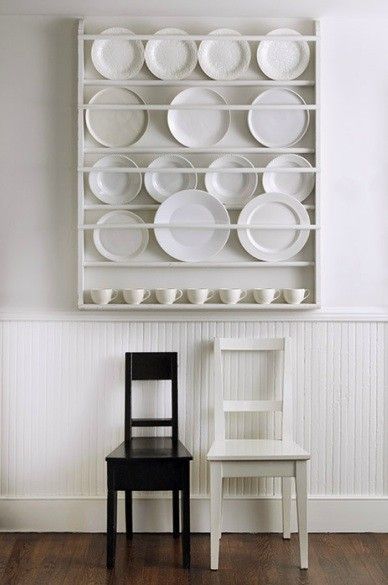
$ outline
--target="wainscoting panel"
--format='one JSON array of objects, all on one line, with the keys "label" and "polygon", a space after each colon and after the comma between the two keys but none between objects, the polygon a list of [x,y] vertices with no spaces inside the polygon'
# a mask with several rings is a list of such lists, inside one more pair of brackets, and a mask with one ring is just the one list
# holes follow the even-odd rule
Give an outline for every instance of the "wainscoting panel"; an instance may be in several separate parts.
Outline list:
[{"label": "wainscoting panel", "polygon": [[[324,321],[196,322],[132,322],[80,321],[68,319],[39,321],[5,320],[0,323],[1,391],[1,435],[0,498],[96,497],[105,495],[105,455],[123,438],[124,351],[179,351],[180,415],[180,436],[195,457],[192,466],[192,495],[203,498],[208,492],[207,451],[212,439],[212,405],[213,401],[211,340],[216,336],[249,337],[290,336],[293,340],[294,438],[312,452],[309,492],[311,496],[380,497],[384,495],[384,394],[384,337],[388,322]],[[225,366],[228,393],[233,396],[239,391],[252,395],[255,378],[264,387],[272,367],[264,366],[258,370],[251,356],[240,355],[233,362],[227,356]],[[225,492],[233,497],[267,496],[278,495],[277,481],[232,480]],[[136,407],[143,413],[153,401],[161,417],[168,412],[166,387],[159,394],[150,386],[144,385],[137,394]],[[252,436],[258,423],[246,415],[238,420],[230,420],[229,429],[232,436]],[[273,421],[261,421],[258,433],[273,432]]]}]

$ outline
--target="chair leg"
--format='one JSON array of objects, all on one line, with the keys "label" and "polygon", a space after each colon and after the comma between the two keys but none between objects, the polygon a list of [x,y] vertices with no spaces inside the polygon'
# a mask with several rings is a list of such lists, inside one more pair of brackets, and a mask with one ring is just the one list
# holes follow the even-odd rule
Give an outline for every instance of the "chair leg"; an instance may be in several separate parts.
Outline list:
[{"label": "chair leg", "polygon": [[299,541],[300,553],[300,569],[308,569],[308,544],[307,521],[307,465],[306,461],[296,461],[296,494],[298,523]]},{"label": "chair leg", "polygon": [[108,490],[107,505],[107,568],[113,568],[115,560],[116,539],[117,521],[117,490]]},{"label": "chair leg", "polygon": [[173,534],[174,538],[180,537],[179,536],[180,531],[179,510],[179,490],[173,490],[172,509],[173,507]]},{"label": "chair leg", "polygon": [[219,562],[219,545],[221,521],[222,482],[221,465],[220,463],[216,463],[210,462],[210,512],[211,534],[211,540],[210,544],[211,552],[211,557],[210,562],[212,570],[217,570]]},{"label": "chair leg", "polygon": [[224,506],[223,493],[223,489],[222,480],[221,483],[221,497],[220,512],[219,531],[219,540],[221,539],[222,535],[222,526],[223,510]]},{"label": "chair leg", "polygon": [[133,534],[133,522],[132,499],[132,491],[130,490],[126,490],[125,493],[125,507],[126,529],[126,534],[127,538],[132,538]]},{"label": "chair leg", "polygon": [[183,562],[183,568],[189,568],[191,559],[190,546],[190,477],[190,468],[188,462],[185,471],[184,486],[182,492],[182,540]]},{"label": "chair leg", "polygon": [[290,539],[290,522],[291,500],[291,477],[282,477],[282,505],[283,527],[283,539]]}]

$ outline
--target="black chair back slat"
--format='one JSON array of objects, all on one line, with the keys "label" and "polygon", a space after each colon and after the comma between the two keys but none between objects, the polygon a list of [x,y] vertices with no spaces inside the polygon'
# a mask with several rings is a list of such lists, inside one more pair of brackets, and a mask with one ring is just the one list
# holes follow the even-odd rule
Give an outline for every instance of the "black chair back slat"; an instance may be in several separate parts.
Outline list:
[{"label": "black chair back slat", "polygon": [[[132,427],[168,426],[172,428],[172,439],[176,442],[178,439],[178,398],[177,375],[177,352],[135,352],[135,353],[125,353],[125,440],[130,440],[132,437]],[[171,380],[172,404],[172,415],[171,419],[132,419],[132,381],[139,381],[141,380]]]},{"label": "black chair back slat", "polygon": [[173,369],[172,357],[178,354],[166,353],[156,353],[149,352],[145,353],[132,353],[132,380],[171,380],[174,374]]}]

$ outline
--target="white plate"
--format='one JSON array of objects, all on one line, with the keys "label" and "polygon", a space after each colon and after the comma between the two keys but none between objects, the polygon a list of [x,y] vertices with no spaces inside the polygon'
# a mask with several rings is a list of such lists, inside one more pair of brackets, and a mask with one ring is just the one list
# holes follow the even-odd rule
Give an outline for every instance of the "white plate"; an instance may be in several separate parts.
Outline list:
[{"label": "white plate", "polygon": [[[205,176],[205,183],[207,191],[216,197],[225,204],[246,203],[253,195],[257,187],[258,178],[256,173],[236,173],[208,172]],[[242,156],[238,155],[225,155],[215,160],[209,165],[209,169],[236,168],[254,168],[254,166],[249,160]]]},{"label": "white plate", "polygon": [[105,203],[113,205],[119,205],[128,203],[134,199],[140,191],[142,183],[142,177],[140,173],[115,173],[102,171],[106,167],[124,167],[137,168],[137,166],[132,160],[125,156],[121,155],[109,155],[98,160],[93,166],[93,168],[101,168],[101,172],[93,172],[89,173],[89,185],[91,190],[98,199]]},{"label": "white plate", "polygon": [[[295,79],[301,75],[306,69],[309,63],[310,57],[310,51],[308,43],[303,40],[299,41],[289,40],[265,40],[259,43],[257,54],[257,61],[260,68],[267,77],[276,80],[290,80]],[[287,35],[299,36],[301,34],[294,30],[286,28],[281,28],[271,32],[266,36]]]},{"label": "white plate", "polygon": [[271,172],[271,169],[282,168],[311,168],[311,164],[304,157],[293,154],[284,154],[275,158],[266,166],[267,170],[263,174],[263,187],[266,192],[277,192],[286,194],[294,197],[300,201],[304,201],[310,194],[314,187],[315,179],[313,173],[283,173]]},{"label": "white plate", "polygon": [[[93,238],[95,246],[101,255],[110,260],[117,262],[124,262],[132,260],[134,257],[140,254],[146,249],[149,239],[148,229],[131,229],[127,230],[123,229],[99,229],[97,228],[93,230]],[[119,210],[109,212],[100,218],[97,223],[102,224],[110,223],[111,224],[117,224],[126,223],[128,224],[145,223],[140,217],[130,211]]]},{"label": "white plate", "polygon": [[[101,144],[108,147],[123,147],[128,146],[138,141],[147,129],[148,121],[148,112],[143,110],[88,110],[86,112],[86,124],[89,131],[93,138]],[[144,104],[144,101],[135,92],[119,87],[110,87],[97,92],[90,100],[89,104],[116,104],[123,105]]]},{"label": "white plate", "polygon": [[[186,110],[179,110],[169,109],[167,119],[170,131],[177,141],[188,147],[204,147],[211,146],[217,143],[224,137],[228,130],[230,123],[230,110],[199,110],[194,108]],[[172,105],[182,104],[209,105],[217,104],[220,105],[226,105],[225,99],[218,93],[211,89],[199,88],[189,88],[179,93],[171,102]]]},{"label": "white plate", "polygon": [[162,249],[173,258],[188,262],[194,262],[206,260],[221,251],[228,239],[230,231],[228,226],[230,222],[228,213],[223,205],[213,196],[204,191],[198,190],[186,190],[174,194],[161,204],[155,215],[155,223],[188,223],[225,224],[225,229],[206,229],[184,228],[155,228],[155,236]]},{"label": "white plate", "polygon": [[[237,230],[240,243],[250,255],[260,260],[269,261],[282,261],[296,255],[305,245],[309,236],[309,230],[283,230],[269,229],[263,230],[246,228]],[[256,197],[246,204],[241,212],[237,224],[284,225],[310,225],[310,220],[307,212],[302,204],[294,198],[284,194],[276,193],[267,193]]]},{"label": "white plate", "polygon": [[[109,38],[105,40],[102,39],[94,40],[91,51],[91,56],[94,67],[101,75],[108,79],[116,80],[121,79],[129,79],[137,75],[144,63],[144,50],[142,42],[138,40],[131,40],[120,38],[115,39]],[[104,30],[101,34],[113,34],[122,33],[131,35],[135,34],[127,28],[115,27]]]},{"label": "white plate", "polygon": [[[156,200],[161,203],[173,194],[179,191],[190,189],[195,189],[197,185],[197,174],[194,172],[189,174],[185,173],[169,173],[147,172],[144,179],[146,191]],[[150,163],[149,168],[193,168],[191,162],[182,156],[178,155],[172,155],[167,154],[159,157]]]},{"label": "white plate", "polygon": [[[232,80],[237,78],[244,74],[248,68],[251,58],[251,50],[248,42],[244,40],[227,40],[227,38],[213,40],[205,40],[201,42],[198,53],[199,64],[206,75],[211,78],[217,80]],[[231,29],[217,29],[208,34],[217,36],[216,35],[224,37],[231,36],[237,36],[241,33]]]},{"label": "white plate", "polygon": [[[291,110],[251,109],[248,114],[248,125],[251,133],[257,141],[265,146],[274,148],[283,147],[289,147],[300,141],[308,129],[309,121],[309,110]],[[262,92],[252,103],[252,105],[261,104],[266,105],[305,105],[305,102],[301,96],[292,90],[281,88],[273,88]]]},{"label": "white plate", "polygon": [[[197,47],[195,42],[190,40],[185,41],[181,40],[169,40],[155,39],[147,42],[145,53],[145,59],[148,69],[157,77],[164,80],[178,80],[183,79],[189,76],[195,68],[197,63]],[[174,28],[165,28],[155,33],[155,35],[188,35],[186,31]]]}]

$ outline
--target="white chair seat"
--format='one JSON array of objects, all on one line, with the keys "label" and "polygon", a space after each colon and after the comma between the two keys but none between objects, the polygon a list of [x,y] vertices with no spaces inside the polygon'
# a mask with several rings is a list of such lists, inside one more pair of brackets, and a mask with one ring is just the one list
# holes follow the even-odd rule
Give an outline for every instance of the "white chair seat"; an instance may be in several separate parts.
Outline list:
[{"label": "white chair seat", "polygon": [[257,460],[255,461],[263,460],[306,460],[310,458],[310,454],[293,441],[273,440],[253,440],[249,439],[243,440],[239,439],[235,440],[229,439],[219,440],[214,441],[208,453],[207,458],[210,461]]}]

